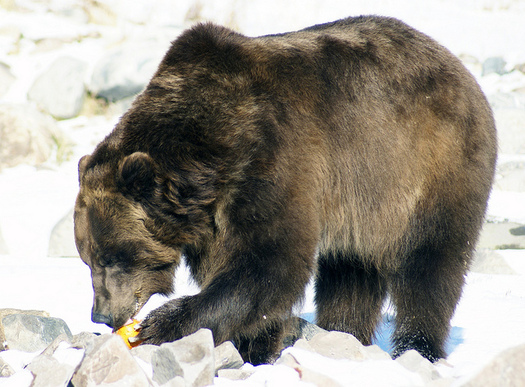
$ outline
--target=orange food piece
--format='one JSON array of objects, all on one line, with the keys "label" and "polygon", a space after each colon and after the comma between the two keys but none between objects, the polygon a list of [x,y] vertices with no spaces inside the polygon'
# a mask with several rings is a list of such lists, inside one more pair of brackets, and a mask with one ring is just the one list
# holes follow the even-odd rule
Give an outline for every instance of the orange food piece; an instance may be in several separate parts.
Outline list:
[{"label": "orange food piece", "polygon": [[115,333],[121,337],[129,348],[135,347],[136,346],[140,344],[140,342],[135,342],[131,343],[129,342],[129,338],[137,336],[139,332],[134,327],[140,322],[137,320],[133,319],[131,323],[128,324],[123,326],[116,331],[113,333]]}]

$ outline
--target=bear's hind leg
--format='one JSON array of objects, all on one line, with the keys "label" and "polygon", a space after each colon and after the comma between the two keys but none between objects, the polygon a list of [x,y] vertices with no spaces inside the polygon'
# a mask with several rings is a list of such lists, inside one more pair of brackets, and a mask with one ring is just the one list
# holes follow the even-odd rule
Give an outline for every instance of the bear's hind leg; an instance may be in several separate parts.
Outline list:
[{"label": "bear's hind leg", "polygon": [[346,332],[352,334],[365,345],[370,345],[377,325],[381,316],[381,310],[386,294],[386,282],[374,266],[365,266],[360,262],[358,257],[348,256],[338,253],[319,254],[318,263],[318,271],[315,286],[315,299],[317,310],[317,324],[324,329]]},{"label": "bear's hind leg", "polygon": [[[415,256],[409,258],[410,265],[401,269],[392,279],[392,298],[396,308],[396,327],[393,338],[394,350],[392,356],[396,358],[406,351],[414,348],[424,357],[433,362],[445,357],[444,345],[450,329],[450,322],[461,293],[467,266],[466,261],[466,254],[450,249],[438,250],[428,246],[414,251]],[[462,260],[459,254],[465,255]]]}]

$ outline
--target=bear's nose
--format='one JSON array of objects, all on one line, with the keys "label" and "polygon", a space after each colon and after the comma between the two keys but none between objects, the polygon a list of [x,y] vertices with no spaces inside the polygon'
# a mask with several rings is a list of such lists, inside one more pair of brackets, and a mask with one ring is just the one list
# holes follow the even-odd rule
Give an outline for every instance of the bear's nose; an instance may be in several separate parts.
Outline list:
[{"label": "bear's nose", "polygon": [[113,325],[113,319],[111,315],[104,315],[99,313],[93,312],[91,318],[93,322],[98,323],[102,323],[107,325],[112,328],[113,328],[112,323]]}]

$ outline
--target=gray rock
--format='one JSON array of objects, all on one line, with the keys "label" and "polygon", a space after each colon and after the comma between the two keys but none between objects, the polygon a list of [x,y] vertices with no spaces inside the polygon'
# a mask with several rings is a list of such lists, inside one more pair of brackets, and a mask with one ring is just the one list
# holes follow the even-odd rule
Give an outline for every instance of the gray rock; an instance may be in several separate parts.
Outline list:
[{"label": "gray rock", "polygon": [[217,374],[218,370],[225,369],[237,369],[241,367],[244,363],[243,359],[231,341],[226,341],[215,348],[214,352],[215,364],[215,374]]},{"label": "gray rock", "polygon": [[49,317],[49,313],[44,311],[28,310],[24,310],[8,308],[3,308],[5,309],[0,309],[0,351],[5,350],[4,344],[6,340],[2,323],[2,320],[7,316],[14,314],[27,314],[46,317]]},{"label": "gray rock", "polygon": [[0,378],[12,376],[15,372],[12,367],[1,358],[0,359]]},{"label": "gray rock", "polygon": [[505,191],[525,192],[525,162],[521,161],[513,161],[499,164],[497,170],[497,177],[494,184],[494,189]]},{"label": "gray rock", "polygon": [[362,350],[364,355],[367,360],[390,360],[391,356],[377,345],[372,345],[368,346],[364,346]]},{"label": "gray rock", "polygon": [[298,348],[312,352],[316,352],[316,350],[308,343],[310,342],[305,339],[300,339],[296,341],[293,346],[294,348]]},{"label": "gray rock", "polygon": [[63,343],[66,343],[67,345],[71,345],[71,341],[72,337],[69,337],[67,334],[63,333],[58,336],[51,342],[41,354],[42,355],[47,355],[52,356],[55,352],[58,347]]},{"label": "gray rock", "polygon": [[364,347],[354,336],[346,333],[335,331],[329,332],[322,332],[315,335],[312,339],[307,342],[310,347],[316,352],[322,355],[332,359],[365,360]]},{"label": "gray rock", "polygon": [[525,249],[525,236],[520,231],[524,225],[511,222],[486,222],[483,227],[477,245],[477,250],[486,249],[496,250],[507,249]]},{"label": "gray rock", "polygon": [[0,255],[4,254],[8,254],[9,252],[7,245],[3,238],[2,233],[0,228]]},{"label": "gray rock", "polygon": [[119,336],[111,334],[106,334],[96,338],[93,342],[93,345],[86,348],[84,359],[75,373],[71,381],[75,387],[83,387],[96,385],[126,386],[152,386],[153,384],[135,360],[131,353],[123,341]]},{"label": "gray rock", "polygon": [[483,63],[482,68],[482,76],[483,76],[494,73],[501,75],[505,74],[506,72],[505,68],[506,64],[505,60],[503,58],[499,57],[491,57],[486,59]]},{"label": "gray rock", "polygon": [[472,272],[486,274],[498,274],[513,275],[517,274],[506,262],[503,256],[495,251],[487,249],[479,249],[475,252],[472,264],[470,269]]},{"label": "gray rock", "polygon": [[241,369],[222,369],[218,371],[218,377],[221,378],[225,378],[231,380],[244,380],[251,376],[253,373],[253,371],[249,371]]},{"label": "gray rock", "polygon": [[51,117],[40,112],[34,108],[28,105],[6,104],[0,104],[0,142],[2,145],[0,148],[0,169],[8,167],[12,167],[22,163],[33,165],[41,164],[48,159],[51,155],[56,143],[53,138],[57,138],[61,136],[55,121]]},{"label": "gray rock", "polygon": [[81,333],[74,335],[71,341],[71,343],[72,347],[81,349],[85,349],[93,345],[94,345],[94,340],[100,336],[96,334],[91,332],[81,332]]},{"label": "gray rock", "polygon": [[70,340],[72,337],[71,332],[66,324],[62,319],[23,314],[12,314],[3,318],[1,323],[3,327],[7,348],[28,352],[33,352],[43,350],[59,336],[64,333]]},{"label": "gray rock", "polygon": [[152,355],[153,376],[153,380],[161,386],[177,376],[183,377],[187,385],[196,386],[194,387],[211,385],[215,374],[214,347],[213,337],[210,330],[206,329],[201,329],[193,334],[171,343],[162,344],[158,350]]},{"label": "gray rock", "polygon": [[142,91],[152,77],[158,66],[165,52],[166,47],[155,44],[151,42],[146,42],[142,44],[132,44],[122,47],[111,53],[100,61],[95,67],[89,87],[90,91],[99,98],[103,98],[111,102],[118,101],[135,95]]},{"label": "gray rock", "polygon": [[337,387],[342,385],[331,378],[327,376],[314,371],[302,366],[292,354],[288,353],[278,359],[275,364],[278,365],[284,365],[289,367],[295,370],[299,375],[301,381],[319,387]]},{"label": "gray rock", "polygon": [[185,387],[189,386],[182,377],[178,376],[175,376],[177,377],[171,379],[166,383],[161,386],[163,387]]},{"label": "gray rock", "polygon": [[504,108],[509,109],[513,109],[517,108],[522,109],[525,107],[525,93],[521,92],[510,92],[506,93],[498,92],[499,93],[494,93],[487,96],[489,102],[493,110],[498,110]]},{"label": "gray rock", "polygon": [[83,5],[83,9],[87,16],[89,22],[91,23],[103,25],[114,26],[116,25],[118,18],[116,14],[109,5],[99,1],[90,0],[82,3]]},{"label": "gray rock", "polygon": [[1,97],[6,94],[15,80],[15,78],[11,73],[8,66],[3,63],[0,63],[0,97]]},{"label": "gray rock", "polygon": [[158,350],[159,346],[155,345],[145,344],[144,344],[131,348],[131,354],[136,357],[150,364],[152,363],[152,357],[154,352]]},{"label": "gray rock", "polygon": [[442,378],[434,380],[425,384],[425,387],[449,387],[454,385],[456,381],[456,379],[452,377],[448,377],[446,378]]},{"label": "gray rock", "polygon": [[504,386],[523,386],[525,379],[525,345],[523,345],[508,349],[498,355],[474,377],[463,386],[465,387],[481,387]]},{"label": "gray rock", "polygon": [[293,316],[287,320],[288,324],[288,331],[286,336],[283,341],[284,347],[292,346],[297,340],[302,339],[309,340],[317,334],[323,332],[327,332],[327,331],[301,318]]},{"label": "gray rock", "polygon": [[501,153],[508,154],[525,154],[525,110],[522,106],[521,108],[502,108],[494,111],[494,115],[498,132],[498,144]]},{"label": "gray rock", "polygon": [[86,92],[84,82],[87,71],[87,63],[70,57],[61,57],[51,64],[49,69],[36,79],[28,93],[28,98],[33,101],[43,110],[55,117],[61,119],[67,119],[77,116],[82,107]]},{"label": "gray rock", "polygon": [[79,255],[76,247],[74,235],[74,221],[73,219],[74,209],[71,209],[54,227],[51,233],[48,250],[48,256],[53,257],[78,257]]},{"label": "gray rock", "polygon": [[63,386],[67,387],[75,370],[74,366],[67,364],[61,364],[57,359],[50,355],[43,354],[36,357],[26,368],[34,375],[34,379],[31,385],[33,387]]},{"label": "gray rock", "polygon": [[420,355],[417,351],[413,350],[409,350],[398,357],[395,361],[400,364],[408,370],[415,373],[419,374],[425,383],[427,383],[440,378],[440,376],[438,372],[435,368],[430,361]]}]

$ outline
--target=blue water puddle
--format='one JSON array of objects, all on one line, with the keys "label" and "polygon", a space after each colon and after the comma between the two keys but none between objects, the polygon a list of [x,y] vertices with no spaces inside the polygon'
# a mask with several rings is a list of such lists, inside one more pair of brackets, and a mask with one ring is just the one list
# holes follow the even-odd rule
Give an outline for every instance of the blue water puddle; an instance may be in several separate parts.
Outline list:
[{"label": "blue water puddle", "polygon": [[[395,326],[395,316],[388,314],[384,314],[383,318],[378,327],[375,338],[372,343],[377,345],[386,352],[391,353],[393,349],[391,339]],[[447,341],[445,347],[445,352],[449,355],[464,341],[463,336],[463,328],[459,327],[452,327]],[[300,315],[300,317],[315,325],[315,313],[311,313],[305,313]]]}]

